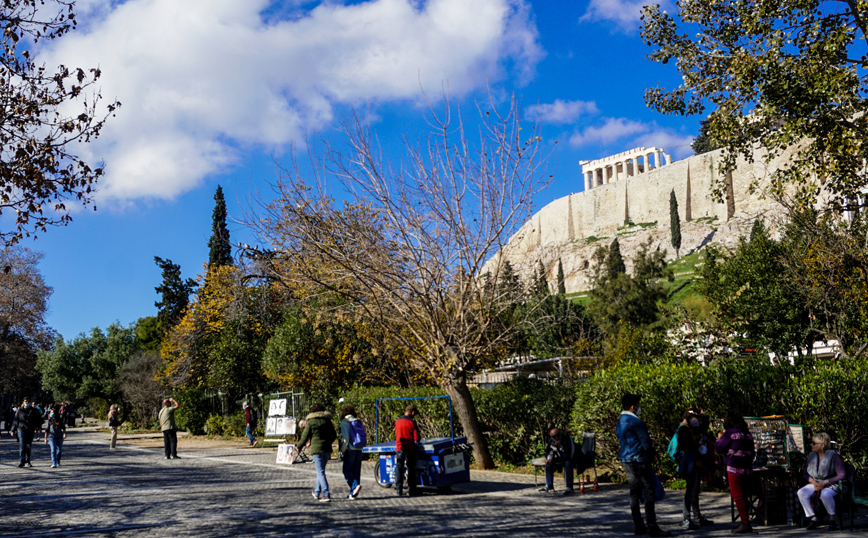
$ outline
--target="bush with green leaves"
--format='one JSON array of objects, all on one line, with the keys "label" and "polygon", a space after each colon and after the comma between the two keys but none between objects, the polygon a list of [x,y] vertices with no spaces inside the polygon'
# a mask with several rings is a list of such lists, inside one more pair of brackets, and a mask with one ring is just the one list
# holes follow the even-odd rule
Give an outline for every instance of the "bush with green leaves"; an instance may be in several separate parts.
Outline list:
[{"label": "bush with green leaves", "polygon": [[[693,363],[662,361],[652,364],[626,364],[599,371],[576,389],[576,399],[572,419],[573,431],[595,431],[598,436],[598,452],[601,460],[616,463],[618,458],[618,442],[614,432],[620,409],[620,396],[626,392],[641,394],[642,415],[659,455],[663,453],[685,410],[691,408],[704,410],[712,419],[722,418],[729,410],[747,416],[785,415],[789,422],[804,425],[810,433],[825,431],[841,444],[841,452],[853,461],[863,461],[868,451],[868,358],[844,361],[805,359],[796,365],[774,365],[766,358],[759,357],[749,360],[720,360],[708,366]],[[661,458],[665,471],[671,472],[665,458]]]},{"label": "bush with green leaves", "polygon": [[[489,440],[489,448],[495,461],[503,463],[524,463],[531,457],[541,452],[544,432],[553,426],[564,427],[568,425],[575,395],[574,390],[566,384],[526,378],[518,379],[491,389],[470,389],[482,427]],[[415,399],[380,402],[379,441],[384,442],[394,440],[394,421],[402,414],[406,404],[413,403],[420,410],[417,419],[422,437],[440,437],[449,435],[448,404],[446,399]],[[340,395],[345,401],[335,405],[336,415],[343,405],[353,404],[366,428],[369,443],[375,443],[375,400],[379,398],[417,398],[444,395],[439,389],[422,387],[405,389],[376,387],[372,388],[355,388]],[[460,423],[455,419],[455,436],[463,435]]]},{"label": "bush with green leaves", "polygon": [[179,408],[176,412],[176,421],[178,429],[188,431],[194,434],[202,434],[205,430],[205,425],[210,415],[211,404],[211,400],[205,393],[204,389],[194,388],[176,391],[173,396],[179,404]]}]

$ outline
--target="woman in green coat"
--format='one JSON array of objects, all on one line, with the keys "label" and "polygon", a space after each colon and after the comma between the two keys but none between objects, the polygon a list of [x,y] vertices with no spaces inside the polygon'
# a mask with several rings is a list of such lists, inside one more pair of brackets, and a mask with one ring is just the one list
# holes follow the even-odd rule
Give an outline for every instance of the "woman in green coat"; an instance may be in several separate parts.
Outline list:
[{"label": "woman in green coat", "polygon": [[304,429],[298,439],[297,446],[301,449],[310,440],[310,453],[313,459],[317,473],[317,477],[313,494],[314,498],[321,502],[330,502],[329,488],[325,473],[326,465],[331,456],[332,444],[337,437],[330,412],[326,411],[323,405],[317,403],[311,406],[311,411],[305,419]]}]

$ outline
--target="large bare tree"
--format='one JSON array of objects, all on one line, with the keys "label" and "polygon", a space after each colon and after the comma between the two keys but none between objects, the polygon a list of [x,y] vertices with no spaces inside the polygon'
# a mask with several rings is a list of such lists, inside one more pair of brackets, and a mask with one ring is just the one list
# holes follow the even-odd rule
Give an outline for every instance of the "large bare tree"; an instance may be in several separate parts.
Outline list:
[{"label": "large bare tree", "polygon": [[[531,215],[533,196],[550,181],[543,171],[542,143],[535,126],[520,120],[518,103],[512,100],[502,114],[490,103],[480,113],[479,136],[471,138],[459,111],[446,97],[441,113],[429,106],[429,134],[417,143],[405,137],[402,163],[396,167],[383,158],[376,137],[358,114],[343,123],[349,149],[339,150],[329,147],[311,182],[305,181],[297,166],[283,170],[276,183],[277,198],[269,203],[262,202],[246,221],[274,251],[275,278],[302,296],[320,293],[334,294],[345,300],[339,315],[351,314],[368,319],[378,332],[380,352],[402,357],[431,376],[450,396],[479,466],[490,469],[493,464],[467,384],[467,375],[506,352],[515,323],[502,324],[507,312],[512,315],[512,303],[497,296],[504,287],[497,285],[501,270],[498,264],[485,265]],[[344,199],[342,206],[329,194],[331,189]]]}]

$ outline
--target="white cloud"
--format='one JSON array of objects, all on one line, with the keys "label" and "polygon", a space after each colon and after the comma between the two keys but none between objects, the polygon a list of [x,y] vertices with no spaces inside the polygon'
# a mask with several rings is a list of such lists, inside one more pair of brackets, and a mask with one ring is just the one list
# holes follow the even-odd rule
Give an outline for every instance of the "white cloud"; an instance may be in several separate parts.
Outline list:
[{"label": "white cloud", "polygon": [[552,103],[533,105],[528,107],[525,114],[526,118],[530,120],[536,120],[537,118],[544,123],[554,123],[567,124],[574,123],[582,114],[594,114],[599,113],[596,104],[592,101],[566,101],[557,99]]},{"label": "white cloud", "polygon": [[[614,23],[617,29],[624,32],[633,32],[639,27],[642,8],[650,2],[646,0],[591,0],[585,13],[579,20],[596,22],[605,21]],[[672,4],[669,0],[664,0],[659,3],[663,9],[671,8]]]},{"label": "white cloud", "polygon": [[623,138],[648,131],[648,125],[643,123],[623,118],[608,118],[603,125],[594,127],[589,127],[578,133],[571,136],[569,140],[570,144],[577,147],[592,144],[596,144],[603,145],[612,143]]},{"label": "white cloud", "polygon": [[235,164],[244,148],[279,149],[291,143],[304,143],[305,134],[329,126],[336,106],[420,98],[420,82],[427,90],[448,82],[452,94],[460,95],[486,86],[487,82],[503,78],[508,65],[514,65],[519,77],[529,78],[543,54],[524,0],[427,0],[374,0],[351,6],[327,1],[303,12],[299,1],[239,0],[79,0],[89,18],[83,21],[79,30],[47,45],[38,59],[48,65],[99,66],[103,75],[99,82],[105,100],[119,99],[123,104],[117,116],[108,122],[98,141],[76,151],[93,162],[105,157],[108,175],[100,184],[100,198],[121,201],[144,197],[172,198],[196,186],[203,178]]},{"label": "white cloud", "polygon": [[655,147],[663,149],[677,159],[683,158],[694,154],[690,145],[693,140],[693,136],[688,136],[660,127],[655,122],[645,123],[624,118],[608,118],[602,125],[588,127],[583,130],[572,135],[569,140],[570,144],[575,147],[579,147],[594,144],[600,146],[608,145],[621,141],[624,150],[639,147]]}]

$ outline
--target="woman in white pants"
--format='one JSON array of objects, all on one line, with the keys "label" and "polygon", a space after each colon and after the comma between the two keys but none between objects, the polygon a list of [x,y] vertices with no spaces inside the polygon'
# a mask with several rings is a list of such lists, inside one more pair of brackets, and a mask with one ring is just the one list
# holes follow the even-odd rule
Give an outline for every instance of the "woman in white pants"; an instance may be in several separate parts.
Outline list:
[{"label": "woman in white pants", "polygon": [[803,477],[810,483],[798,490],[798,498],[809,521],[806,528],[810,530],[817,528],[819,523],[812,505],[812,498],[818,497],[825,508],[830,518],[830,530],[837,530],[837,523],[835,519],[835,496],[839,494],[841,489],[841,482],[845,477],[845,465],[840,455],[830,448],[831,440],[829,435],[825,433],[818,433],[812,437],[812,451],[809,455]]}]

